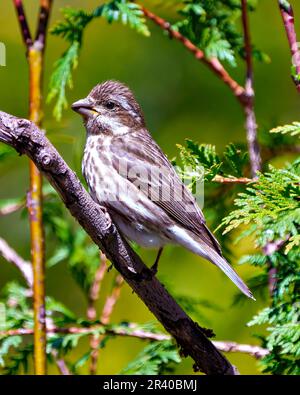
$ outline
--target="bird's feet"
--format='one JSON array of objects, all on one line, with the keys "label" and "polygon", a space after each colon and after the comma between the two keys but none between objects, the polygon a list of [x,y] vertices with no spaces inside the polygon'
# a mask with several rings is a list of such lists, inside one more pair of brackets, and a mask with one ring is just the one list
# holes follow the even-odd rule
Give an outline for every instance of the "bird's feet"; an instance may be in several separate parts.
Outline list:
[{"label": "bird's feet", "polygon": [[158,265],[163,249],[163,247],[160,247],[156,259],[154,263],[151,267],[150,269],[152,273],[153,277],[154,276],[157,274],[158,270]]},{"label": "bird's feet", "polygon": [[106,220],[106,229],[109,229],[112,224],[112,221],[107,209],[105,206],[99,205],[105,216]]}]

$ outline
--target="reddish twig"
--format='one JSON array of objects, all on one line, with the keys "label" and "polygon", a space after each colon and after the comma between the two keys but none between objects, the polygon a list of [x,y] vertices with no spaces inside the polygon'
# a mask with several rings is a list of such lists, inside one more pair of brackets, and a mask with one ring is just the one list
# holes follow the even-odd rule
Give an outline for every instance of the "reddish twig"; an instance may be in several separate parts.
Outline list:
[{"label": "reddish twig", "polygon": [[0,255],[2,255],[4,259],[11,263],[19,269],[23,276],[26,281],[29,288],[32,289],[33,281],[33,279],[32,266],[30,262],[26,261],[21,257],[18,255],[16,251],[12,249],[4,239],[0,238]]},{"label": "reddish twig", "polygon": [[[146,331],[134,328],[138,325],[132,323],[127,327],[131,330],[120,329],[120,328],[115,329],[107,328],[101,325],[95,325],[88,328],[75,327],[63,328],[53,327],[47,330],[47,333],[52,334],[56,333],[63,334],[88,334],[96,330],[105,330],[106,334],[119,336],[134,337],[142,340],[161,341],[171,340],[170,336],[165,334]],[[237,352],[249,354],[258,359],[262,358],[269,354],[268,350],[255,345],[244,344],[228,341],[213,341],[214,346],[219,350],[223,352]],[[20,329],[16,329],[5,331],[0,331],[0,337],[4,337],[20,335],[33,335],[33,329]]]},{"label": "reddish twig", "polygon": [[61,358],[58,356],[58,352],[56,350],[52,350],[51,354],[56,364],[58,369],[62,376],[63,375],[71,375],[71,373],[63,358]]},{"label": "reddish twig", "polygon": [[[31,249],[31,256],[33,271],[33,293],[34,315],[35,328],[34,343],[34,363],[35,373],[39,375],[46,375],[46,349],[45,314],[45,262],[44,239],[42,216],[42,207],[43,203],[42,194],[42,176],[32,161],[30,161],[30,186],[28,194],[27,203],[30,225]],[[42,89],[43,71],[44,53],[46,38],[47,27],[52,4],[52,0],[40,0],[40,6],[39,19],[35,41],[33,42],[31,36],[23,5],[21,0],[14,0],[14,4],[16,9],[23,39],[26,46],[29,69],[29,119],[41,127],[42,113]]]},{"label": "reddish twig", "polygon": [[244,109],[246,117],[246,125],[248,148],[250,160],[252,177],[256,177],[257,173],[261,168],[261,159],[260,150],[257,137],[257,127],[255,114],[254,109],[254,99],[253,76],[253,72],[252,51],[250,35],[247,7],[247,0],[241,0],[242,8],[242,20],[244,36],[245,51],[246,67],[247,68],[246,75],[245,90],[248,100],[244,104]]},{"label": "reddish twig", "polygon": [[45,47],[46,35],[46,34],[48,26],[49,18],[53,1],[54,0],[40,0],[39,20],[35,38],[35,42],[40,44],[44,50]]},{"label": "reddish twig", "polygon": [[118,275],[115,280],[115,282],[111,295],[108,296],[104,305],[100,321],[105,325],[109,324],[114,307],[120,295],[122,285],[123,285],[124,281],[121,275]]},{"label": "reddish twig", "polygon": [[[102,252],[100,252],[100,265],[95,275],[94,281],[92,285],[89,293],[89,297],[87,315],[88,319],[92,321],[96,319],[97,313],[96,309],[95,304],[99,297],[99,295],[101,284],[107,271],[107,263],[106,265],[107,260],[105,254]],[[91,355],[91,359],[90,374],[95,374],[96,372],[97,357],[98,339],[98,335],[92,335],[90,339]]]},{"label": "reddish twig", "polygon": [[[136,324],[129,324],[126,329],[118,328],[107,328],[102,325],[95,325],[88,327],[74,327],[64,328],[52,326],[49,328],[47,328],[47,334],[77,334],[88,335],[94,333],[98,330],[101,334],[104,332],[109,335],[116,335],[121,336],[138,338],[144,340],[152,340],[157,341],[170,340],[171,338],[170,336],[160,333],[145,331],[138,329]],[[13,329],[5,331],[0,331],[0,338],[11,336],[23,335],[22,336],[34,334],[34,330],[30,328],[20,328],[18,329]]]},{"label": "reddish twig", "polygon": [[256,180],[254,179],[243,177],[238,178],[234,177],[225,177],[218,175],[217,175],[211,180],[214,182],[220,183],[223,184],[247,184]]},{"label": "reddish twig", "polygon": [[293,75],[292,77],[298,91],[300,93],[300,56],[297,39],[294,21],[294,15],[293,8],[287,0],[278,0],[278,2],[282,18],[286,33],[292,57],[293,64],[295,68],[295,76]]},{"label": "reddish twig", "polygon": [[237,83],[229,74],[225,69],[218,59],[214,57],[210,59],[206,58],[203,51],[201,50],[188,39],[179,32],[173,29],[170,23],[155,14],[144,7],[142,5],[141,8],[145,16],[156,24],[164,30],[168,32],[171,37],[181,42],[194,56],[197,60],[201,61],[205,64],[227,85],[231,90],[240,103],[244,104],[247,99],[246,93],[244,88]]},{"label": "reddish twig", "polygon": [[28,49],[33,43],[27,20],[24,9],[22,0],[13,0],[13,1],[19,22],[20,27],[23,40],[26,47]]},{"label": "reddish twig", "polygon": [[268,258],[268,266],[269,264],[268,272],[268,283],[269,293],[272,297],[273,294],[276,289],[277,281],[277,272],[276,268],[272,266],[272,263],[269,257],[277,251],[280,250],[289,238],[289,236],[288,236],[282,240],[276,240],[272,242],[267,243],[263,248],[264,256],[265,254]]},{"label": "reddish twig", "polygon": [[91,286],[88,297],[88,301],[87,318],[92,321],[96,319],[96,315],[97,315],[95,306],[95,302],[98,300],[99,296],[100,288],[106,272],[107,270],[106,259],[105,255],[101,251],[100,254],[100,264],[95,274],[95,277],[92,285]]},{"label": "reddish twig", "polygon": [[[107,297],[105,302],[100,320],[103,325],[108,325],[115,305],[120,295],[122,285],[124,281],[122,276],[118,275],[115,280],[115,283],[111,294]],[[99,355],[99,347],[104,336],[93,336],[91,346],[92,349],[91,356],[90,374],[97,374],[97,366]]]}]

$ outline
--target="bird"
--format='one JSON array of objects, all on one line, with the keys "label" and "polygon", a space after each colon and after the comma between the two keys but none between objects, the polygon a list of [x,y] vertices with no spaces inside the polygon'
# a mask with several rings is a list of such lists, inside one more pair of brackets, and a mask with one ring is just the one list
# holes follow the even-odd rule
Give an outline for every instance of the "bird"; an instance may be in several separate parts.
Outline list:
[{"label": "bird", "polygon": [[169,244],[179,245],[204,258],[220,268],[245,295],[255,300],[250,290],[223,256],[219,242],[208,228],[203,214],[190,190],[183,183],[165,154],[148,131],[142,110],[130,88],[118,81],[110,80],[98,84],[91,90],[87,97],[74,102],[70,108],[82,116],[86,132],[86,140],[82,162],[82,172],[86,180],[90,194],[94,201],[104,209],[120,232],[127,240],[132,241],[143,247],[158,248],[158,253],[152,269],[156,274],[163,247]]}]

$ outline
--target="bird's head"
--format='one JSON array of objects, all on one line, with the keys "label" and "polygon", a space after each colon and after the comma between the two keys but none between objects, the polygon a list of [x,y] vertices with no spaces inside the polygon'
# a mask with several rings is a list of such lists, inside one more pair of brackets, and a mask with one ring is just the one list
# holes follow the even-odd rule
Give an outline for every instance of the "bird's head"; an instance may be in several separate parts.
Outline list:
[{"label": "bird's head", "polygon": [[130,89],[123,84],[117,81],[107,81],[95,86],[86,98],[79,100],[72,104],[72,109],[83,116],[88,133],[95,134],[106,133],[116,135],[124,134],[134,129],[144,127],[144,118],[140,107]]}]

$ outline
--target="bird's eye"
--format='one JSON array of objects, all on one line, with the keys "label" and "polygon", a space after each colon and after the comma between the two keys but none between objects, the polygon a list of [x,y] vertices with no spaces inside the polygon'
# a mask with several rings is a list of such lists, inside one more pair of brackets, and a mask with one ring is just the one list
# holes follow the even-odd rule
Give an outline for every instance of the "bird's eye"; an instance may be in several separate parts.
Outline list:
[{"label": "bird's eye", "polygon": [[105,103],[105,107],[110,110],[114,109],[116,105],[115,104],[115,103],[111,101],[108,101]]}]

